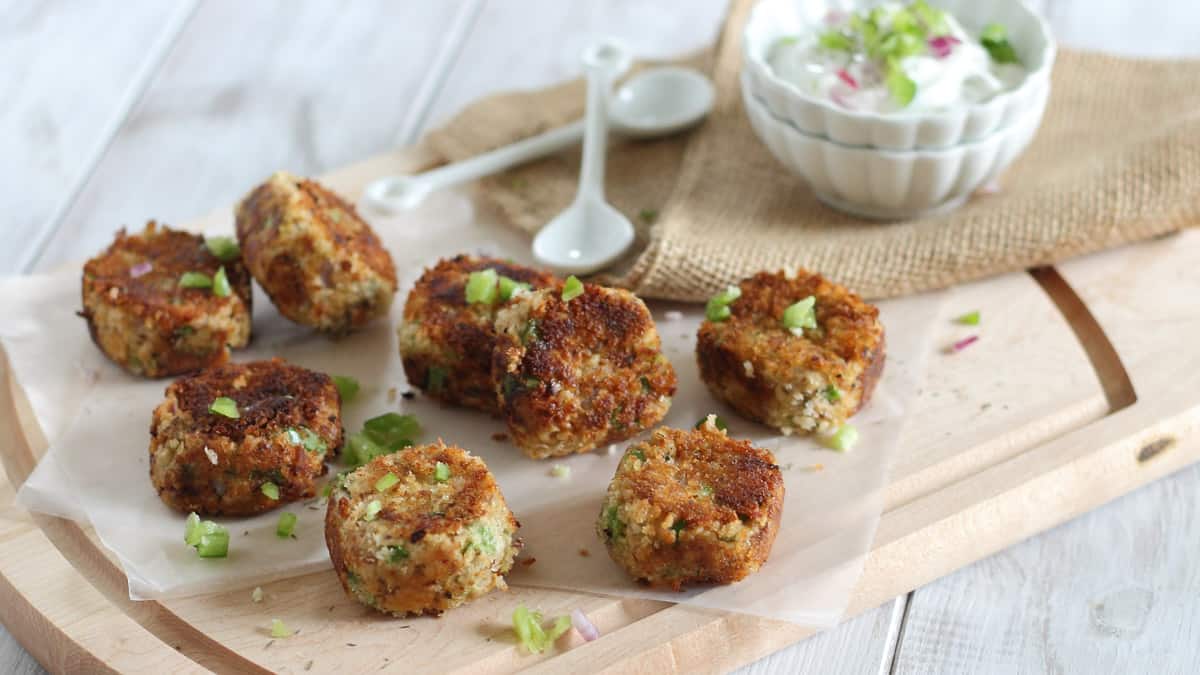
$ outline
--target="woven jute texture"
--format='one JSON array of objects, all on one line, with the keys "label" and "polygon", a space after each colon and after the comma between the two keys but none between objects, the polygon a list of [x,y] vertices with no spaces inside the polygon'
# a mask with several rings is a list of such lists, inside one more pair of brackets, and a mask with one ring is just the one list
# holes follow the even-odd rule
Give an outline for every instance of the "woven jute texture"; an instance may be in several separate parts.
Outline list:
[{"label": "woven jute texture", "polygon": [[[1200,223],[1200,61],[1148,61],[1061,50],[1054,70],[1050,103],[1041,129],[1025,154],[1001,178],[1000,192],[975,196],[961,209],[941,216],[896,223],[874,223],[844,215],[821,204],[803,183],[774,160],[752,131],[740,99],[741,30],[752,0],[734,2],[715,52],[691,60],[712,72],[718,91],[715,112],[701,128],[671,139],[619,143],[610,153],[606,183],[609,200],[632,219],[639,229],[636,249],[602,281],[628,287],[644,297],[698,301],[734,281],[758,271],[800,267],[821,272],[868,297],[883,298],[939,288],[1161,235]],[[501,94],[473,104],[426,140],[447,161],[460,160],[580,117],[585,88],[577,81],[538,91]],[[515,226],[532,233],[570,203],[576,186],[579,153],[575,150],[486,179],[480,183],[480,198]]]}]

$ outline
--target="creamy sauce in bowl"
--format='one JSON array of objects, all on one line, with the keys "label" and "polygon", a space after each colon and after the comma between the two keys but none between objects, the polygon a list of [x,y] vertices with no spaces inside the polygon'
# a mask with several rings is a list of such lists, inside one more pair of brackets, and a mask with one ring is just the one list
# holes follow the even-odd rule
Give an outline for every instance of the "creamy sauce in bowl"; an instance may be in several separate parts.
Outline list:
[{"label": "creamy sauce in bowl", "polygon": [[871,9],[852,13],[830,11],[823,24],[808,32],[778,39],[769,51],[767,61],[777,75],[806,94],[827,100],[847,110],[882,113],[941,111],[958,105],[982,102],[1019,86],[1027,74],[1001,25],[991,24],[975,35],[967,31],[952,15],[918,0],[907,5],[892,1]]}]

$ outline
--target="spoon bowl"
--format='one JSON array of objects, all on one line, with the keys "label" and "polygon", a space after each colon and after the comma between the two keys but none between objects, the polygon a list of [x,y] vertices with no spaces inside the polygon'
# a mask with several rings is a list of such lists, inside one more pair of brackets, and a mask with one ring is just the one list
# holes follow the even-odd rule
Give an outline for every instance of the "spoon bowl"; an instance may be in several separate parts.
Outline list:
[{"label": "spoon bowl", "polygon": [[693,69],[668,66],[649,69],[640,73],[618,88],[609,102],[609,115],[613,128],[626,136],[636,138],[650,138],[676,133],[691,127],[703,120],[712,109],[715,98],[714,87],[709,79]]},{"label": "spoon bowl", "polygon": [[587,274],[608,266],[623,254],[633,243],[635,234],[633,226],[626,217],[602,199],[589,197],[575,204],[549,222],[534,239],[532,251],[536,260],[564,274]]}]

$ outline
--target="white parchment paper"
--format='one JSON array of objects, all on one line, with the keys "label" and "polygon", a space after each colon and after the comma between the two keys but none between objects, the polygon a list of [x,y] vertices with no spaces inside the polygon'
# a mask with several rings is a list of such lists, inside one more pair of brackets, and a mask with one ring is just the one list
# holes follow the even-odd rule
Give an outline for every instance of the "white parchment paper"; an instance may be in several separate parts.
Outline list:
[{"label": "white parchment paper", "polygon": [[[625,446],[560,460],[532,461],[506,442],[492,439],[504,424],[486,415],[388,394],[407,390],[394,336],[404,295],[423,268],[441,256],[474,250],[526,260],[527,241],[499,226],[478,222],[467,198],[443,193],[415,212],[393,217],[368,214],[396,260],[403,284],[390,320],[334,342],[283,320],[256,287],[253,344],[234,356],[239,361],[281,356],[304,367],[359,378],[363,391],[343,411],[346,429],[357,430],[366,418],[392,410],[418,415],[426,442],[440,437],[485,458],[522,525],[523,558],[536,558],[535,564],[515,566],[509,583],[658,599],[762,615],[817,627],[831,626],[841,618],[873,537],[882,506],[882,495],[903,422],[912,406],[941,296],[925,296],[881,303],[889,344],[888,362],[874,400],[854,421],[862,437],[852,452],[837,454],[808,439],[783,437],[746,420],[711,398],[699,380],[693,352],[701,308],[651,303],[667,353],[679,375],[679,390],[665,424],[686,428],[711,411],[722,415],[734,437],[750,439],[772,450],[784,472],[787,494],[780,532],[767,565],[740,584],[676,593],[639,588],[610,560],[594,529],[603,494]],[[316,500],[283,508],[300,516],[295,539],[281,540],[273,534],[279,511],[251,518],[219,520],[232,532],[228,559],[201,560],[183,543],[184,517],[161,504],[148,478],[148,424],[168,382],[133,379],[108,362],[91,343],[82,320],[73,314],[79,307],[79,273],[73,269],[58,274],[8,279],[0,284],[0,336],[11,366],[51,444],[49,450],[17,497],[26,508],[90,523],[123,565],[133,599],[174,597],[243,587],[329,567],[323,536],[324,504]],[[569,478],[554,478],[549,472],[555,463],[571,467]],[[232,231],[231,220],[216,230]]]}]

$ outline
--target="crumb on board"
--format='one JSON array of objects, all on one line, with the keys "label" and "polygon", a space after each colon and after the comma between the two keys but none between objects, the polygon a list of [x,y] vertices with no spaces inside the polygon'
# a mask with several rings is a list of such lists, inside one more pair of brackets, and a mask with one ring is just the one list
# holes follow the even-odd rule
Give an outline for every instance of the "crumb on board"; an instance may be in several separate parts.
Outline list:
[{"label": "crumb on board", "polygon": [[387,392],[387,400],[390,404],[395,401],[397,397],[397,391],[396,387],[390,387]]},{"label": "crumb on board", "polygon": [[536,557],[530,557],[520,561],[520,564],[527,567],[533,565],[536,561]]},{"label": "crumb on board", "polygon": [[664,318],[668,321],[679,321],[683,319],[683,312],[676,310],[669,310],[664,313]]},{"label": "crumb on board", "polygon": [[589,557],[590,555],[590,551],[586,548],[580,548],[578,552],[579,556],[584,557]]},{"label": "crumb on board", "polygon": [[801,470],[807,472],[818,472],[824,470],[824,466],[821,462],[804,467],[802,467]]},{"label": "crumb on board", "polygon": [[492,440],[498,442],[506,442],[509,438],[507,433],[501,432],[496,432],[491,435]]}]

